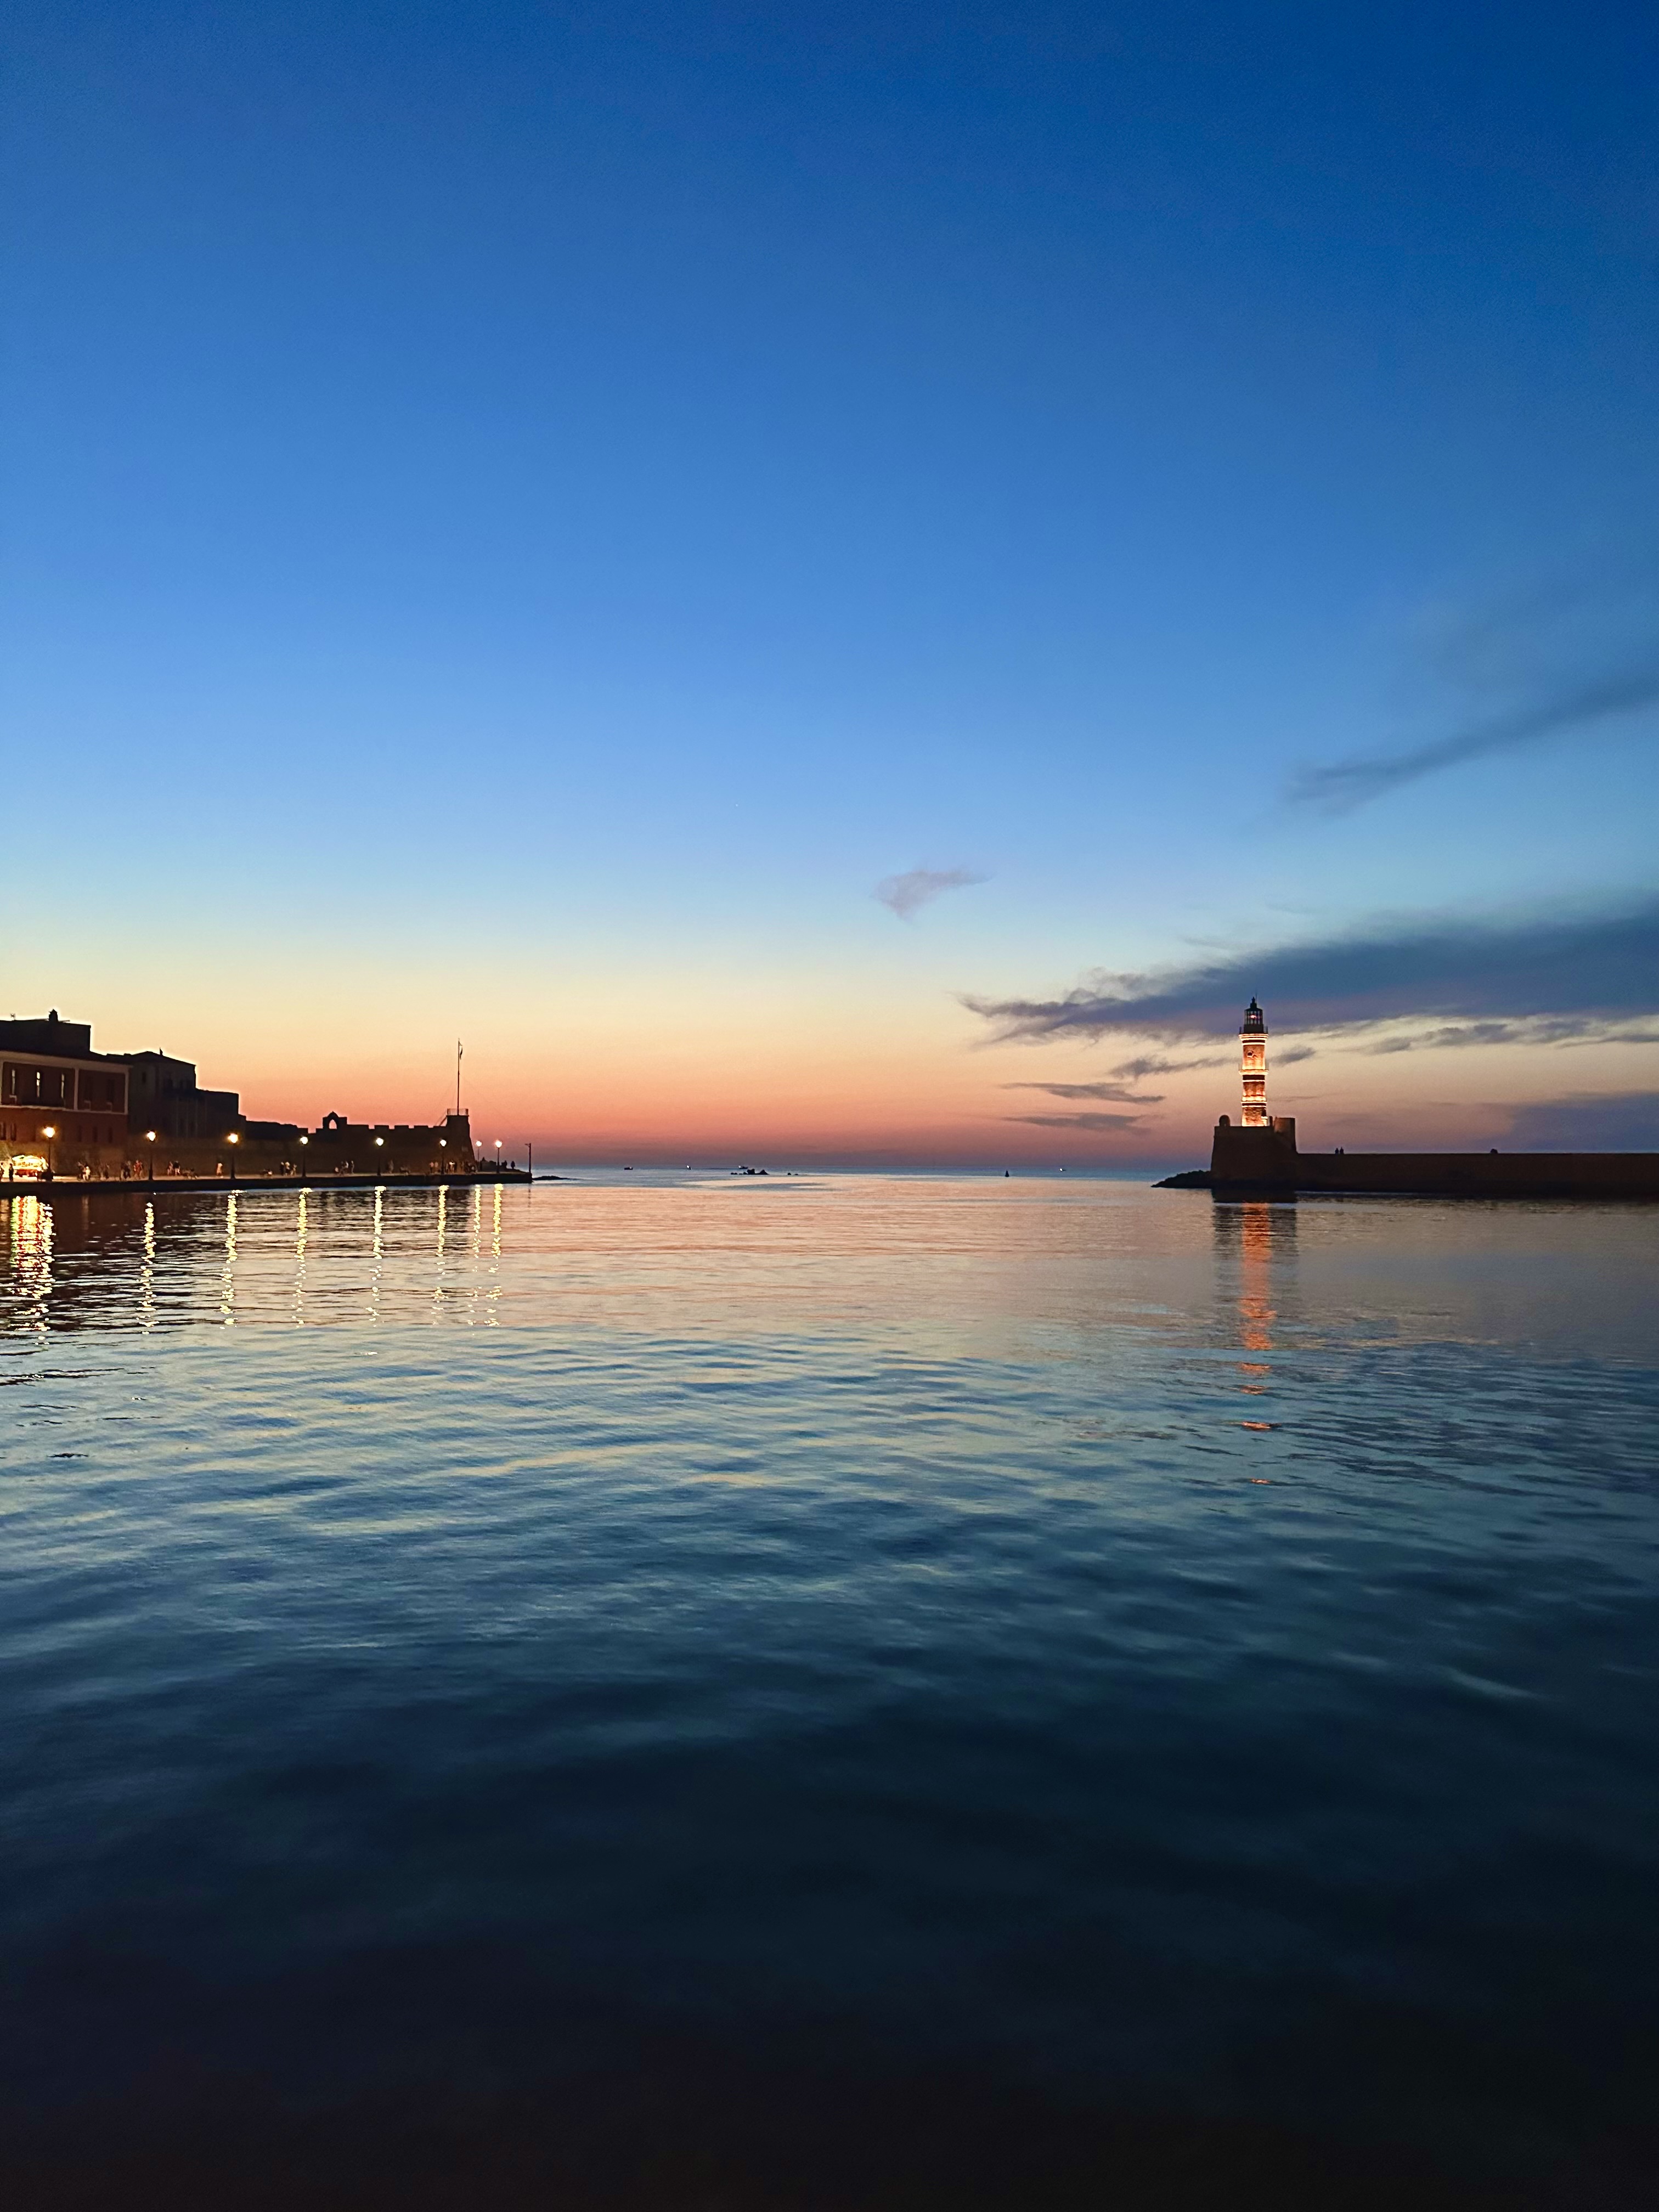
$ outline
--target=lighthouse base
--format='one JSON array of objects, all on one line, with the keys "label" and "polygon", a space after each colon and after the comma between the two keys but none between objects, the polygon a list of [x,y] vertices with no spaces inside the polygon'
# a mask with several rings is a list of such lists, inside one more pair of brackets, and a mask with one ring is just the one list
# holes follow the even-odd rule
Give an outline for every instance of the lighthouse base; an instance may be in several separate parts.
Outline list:
[{"label": "lighthouse base", "polygon": [[1294,1116],[1275,1117],[1268,1126],[1250,1127],[1235,1125],[1224,1119],[1215,1129],[1210,1172],[1212,1185],[1295,1189],[1300,1178]]}]

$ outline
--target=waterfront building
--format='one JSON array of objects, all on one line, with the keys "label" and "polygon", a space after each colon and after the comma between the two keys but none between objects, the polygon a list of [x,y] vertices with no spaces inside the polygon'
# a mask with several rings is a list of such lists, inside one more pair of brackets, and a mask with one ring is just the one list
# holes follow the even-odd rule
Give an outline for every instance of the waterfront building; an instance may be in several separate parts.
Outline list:
[{"label": "waterfront building", "polygon": [[136,1133],[155,1129],[158,1142],[182,1139],[221,1142],[244,1126],[237,1091],[204,1089],[198,1084],[196,1066],[156,1050],[126,1055],[129,1075],[129,1128]]},{"label": "waterfront building", "polygon": [[93,1051],[90,1024],[62,1021],[55,1009],[44,1018],[0,1021],[0,1176],[120,1175],[128,1155],[128,1074],[125,1059]]},{"label": "waterfront building", "polygon": [[473,1173],[477,1166],[467,1114],[450,1113],[435,1125],[398,1125],[353,1123],[343,1115],[332,1112],[325,1115],[316,1131],[289,1133],[285,1148],[295,1170],[314,1177],[338,1175],[410,1174],[426,1176]]},{"label": "waterfront building", "polygon": [[55,1011],[44,1018],[0,1022],[0,1179],[220,1177],[240,1182],[271,1175],[302,1177],[471,1175],[478,1170],[467,1114],[458,1109],[432,1125],[364,1124],[330,1112],[314,1131],[285,1121],[250,1119],[241,1112],[239,1093],[200,1086],[195,1065],[155,1050],[124,1054],[94,1052],[89,1024],[62,1021]]}]

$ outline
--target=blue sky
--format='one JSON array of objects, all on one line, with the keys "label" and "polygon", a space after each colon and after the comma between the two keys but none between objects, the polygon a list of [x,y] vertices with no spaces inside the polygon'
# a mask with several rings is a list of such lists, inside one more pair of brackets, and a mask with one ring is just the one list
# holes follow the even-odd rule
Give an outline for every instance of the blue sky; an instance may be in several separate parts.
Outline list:
[{"label": "blue sky", "polygon": [[[1066,1131],[1000,1129],[1006,1081],[1086,1079],[1098,1038],[1000,1042],[962,1000],[1052,1000],[1093,973],[1183,972],[1228,949],[1395,942],[1426,917],[1534,931],[1540,916],[1645,913],[1659,802],[1658,21],[1632,9],[605,9],[346,5],[55,9],[14,31],[5,99],[4,708],[13,793],[38,800],[5,871],[9,995],[184,1042],[275,1109],[372,1066],[384,1101],[459,1027],[519,1118],[594,1150],[611,1116],[672,1148],[687,1069],[712,1142],[720,1098],[798,1101],[756,1129],[836,1150],[835,1115],[800,1117],[828,1051],[866,1063],[843,1115],[848,1152],[1062,1141]],[[1463,1046],[1418,1096],[1477,1139],[1503,1111],[1654,1091],[1652,1048],[1577,1037],[1570,1047]],[[1206,1073],[1084,1146],[1181,1148],[1226,1099]],[[1376,1065],[1320,1031],[1325,1119],[1362,1116]],[[873,888],[916,866],[981,878],[898,918]]]}]

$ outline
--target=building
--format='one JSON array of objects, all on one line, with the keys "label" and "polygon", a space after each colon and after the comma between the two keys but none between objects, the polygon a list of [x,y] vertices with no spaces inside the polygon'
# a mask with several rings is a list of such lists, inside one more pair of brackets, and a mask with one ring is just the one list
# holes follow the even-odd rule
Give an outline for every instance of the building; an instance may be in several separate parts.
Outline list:
[{"label": "building", "polygon": [[55,1009],[43,1019],[0,1021],[0,1174],[6,1176],[120,1176],[128,1155],[128,1069],[124,1058],[93,1051],[90,1024],[62,1021]]},{"label": "building", "polygon": [[205,1090],[198,1085],[196,1066],[155,1050],[125,1056],[129,1073],[128,1116],[130,1129],[137,1133],[155,1130],[157,1142],[180,1139],[220,1142],[243,1126],[239,1096],[235,1091]]},{"label": "building", "polygon": [[331,1175],[368,1176],[380,1174],[434,1176],[475,1173],[477,1164],[466,1113],[447,1114],[442,1123],[427,1126],[352,1123],[343,1115],[332,1112],[325,1115],[317,1130],[291,1134],[286,1146],[297,1171],[318,1179]]},{"label": "building", "polygon": [[275,1175],[302,1177],[471,1175],[477,1168],[467,1115],[458,1111],[429,1126],[353,1123],[337,1112],[326,1115],[317,1129],[244,1116],[238,1092],[202,1088],[194,1065],[156,1050],[112,1055],[92,1050],[90,1024],[62,1021],[55,1011],[43,1019],[0,1022],[0,1178],[255,1178]]}]

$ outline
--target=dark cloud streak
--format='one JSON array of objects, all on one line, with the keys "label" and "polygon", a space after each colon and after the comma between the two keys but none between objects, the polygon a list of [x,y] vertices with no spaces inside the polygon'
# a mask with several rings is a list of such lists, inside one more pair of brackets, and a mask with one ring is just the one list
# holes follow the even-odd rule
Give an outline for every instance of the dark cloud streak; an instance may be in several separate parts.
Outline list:
[{"label": "dark cloud streak", "polygon": [[1412,1017],[1455,1022],[1551,1018],[1558,1037],[1583,1033],[1614,1018],[1650,1017],[1659,1012],[1659,898],[1595,915],[1540,914],[1503,924],[1456,920],[1386,923],[1335,940],[1293,944],[1152,975],[1097,974],[1053,1000],[963,1000],[1004,1040],[1137,1034],[1173,1040],[1212,1036],[1237,1029],[1240,1010],[1253,993],[1261,998],[1276,1030],[1341,1030]]},{"label": "dark cloud streak", "polygon": [[1093,1100],[1108,1103],[1144,1105],[1162,1103],[1162,1094],[1142,1094],[1121,1083],[1103,1080],[1093,1082],[1012,1083],[1003,1086],[1008,1089],[1037,1091],[1062,1100]]},{"label": "dark cloud streak", "polygon": [[1032,1115],[1005,1117],[1008,1121],[1020,1125],[1094,1134],[1116,1133],[1133,1129],[1140,1126],[1144,1117],[1139,1115],[1096,1112],[1083,1112],[1075,1114]]},{"label": "dark cloud streak", "polygon": [[1114,1077],[1133,1083],[1152,1076],[1171,1074],[1220,1067],[1230,1064],[1230,1055],[1207,1054],[1178,1060],[1158,1056],[1139,1057],[1118,1065],[1113,1070]]},{"label": "dark cloud streak", "polygon": [[1641,711],[1659,702],[1659,664],[1650,663],[1581,683],[1573,688],[1467,727],[1443,738],[1406,750],[1305,768],[1292,775],[1285,793],[1291,804],[1312,806],[1331,816],[1350,812],[1401,786],[1468,761],[1506,753],[1562,733]]}]

